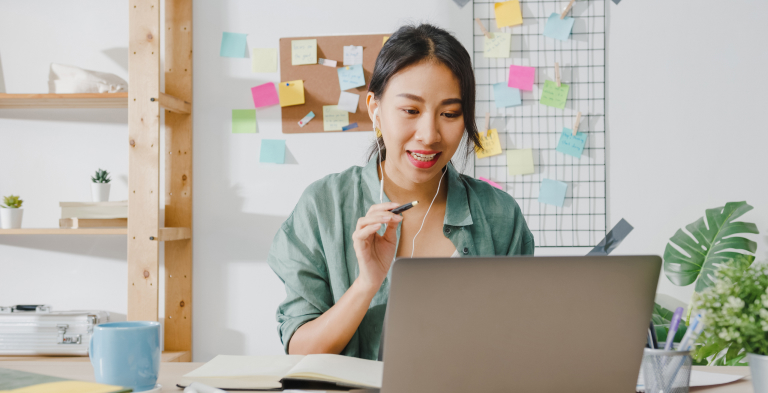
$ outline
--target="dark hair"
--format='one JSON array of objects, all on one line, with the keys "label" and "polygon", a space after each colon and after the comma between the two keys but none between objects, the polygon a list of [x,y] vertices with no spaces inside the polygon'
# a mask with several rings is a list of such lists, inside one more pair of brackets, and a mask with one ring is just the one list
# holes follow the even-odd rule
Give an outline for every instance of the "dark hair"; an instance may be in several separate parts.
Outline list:
[{"label": "dark hair", "polygon": [[[459,82],[466,139],[462,139],[465,150],[464,161],[468,159],[474,150],[475,146],[482,149],[475,120],[475,79],[470,56],[468,52],[454,36],[442,29],[429,24],[421,24],[417,26],[409,25],[400,27],[384,44],[376,60],[368,91],[374,93],[374,98],[378,100],[382,97],[391,77],[404,68],[422,61],[438,61],[450,69]],[[386,149],[382,137],[378,137],[369,150],[369,160],[378,151],[376,143],[380,143],[382,147],[382,159],[386,159]]]}]

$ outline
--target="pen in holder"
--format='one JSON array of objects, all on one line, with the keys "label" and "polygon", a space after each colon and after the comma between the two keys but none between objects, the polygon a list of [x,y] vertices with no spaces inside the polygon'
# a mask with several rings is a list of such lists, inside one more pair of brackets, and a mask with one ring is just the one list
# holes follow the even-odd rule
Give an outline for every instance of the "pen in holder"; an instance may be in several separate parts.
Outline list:
[{"label": "pen in holder", "polygon": [[687,393],[689,388],[692,360],[690,351],[676,351],[645,348],[642,363],[642,368],[644,383],[644,391],[647,393]]}]

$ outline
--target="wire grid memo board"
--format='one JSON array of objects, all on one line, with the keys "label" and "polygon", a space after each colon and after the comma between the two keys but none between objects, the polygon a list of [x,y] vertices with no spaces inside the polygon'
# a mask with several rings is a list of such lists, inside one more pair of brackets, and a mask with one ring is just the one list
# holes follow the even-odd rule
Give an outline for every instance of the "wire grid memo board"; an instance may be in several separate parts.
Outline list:
[{"label": "wire grid memo board", "polygon": [[[474,50],[473,57],[477,86],[476,120],[479,127],[484,127],[486,111],[491,113],[490,128],[498,131],[503,154],[474,160],[475,177],[485,177],[499,184],[518,202],[538,247],[593,247],[606,235],[605,84],[605,0],[576,0],[568,16],[575,18],[571,38],[566,42],[541,35],[547,19],[553,13],[561,13],[567,4],[568,0],[520,0],[524,24],[498,29],[496,25],[493,0],[474,0],[473,18],[479,18],[489,32],[500,31],[512,33],[510,58],[485,58],[483,54],[483,33],[474,21]],[[493,84],[508,81],[509,65],[536,67],[536,77],[533,91],[521,91],[522,106],[496,108],[493,97]],[[539,104],[540,93],[546,80],[555,80],[554,62],[560,65],[561,82],[571,86],[565,110]],[[564,126],[572,130],[578,111],[582,113],[579,131],[588,135],[581,159],[555,151]],[[532,149],[535,168],[534,174],[509,176],[507,170],[506,149]],[[565,201],[562,207],[544,204],[538,201],[540,183],[546,178],[568,183]]]}]

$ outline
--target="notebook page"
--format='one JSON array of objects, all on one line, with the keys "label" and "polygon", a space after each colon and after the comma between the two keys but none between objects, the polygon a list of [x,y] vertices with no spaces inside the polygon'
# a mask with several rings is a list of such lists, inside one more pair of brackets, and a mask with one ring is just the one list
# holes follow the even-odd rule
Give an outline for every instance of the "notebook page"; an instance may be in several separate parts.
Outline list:
[{"label": "notebook page", "polygon": [[200,382],[214,387],[231,389],[238,388],[244,389],[249,388],[278,388],[282,386],[279,381],[288,371],[299,363],[304,356],[298,355],[256,356],[243,356],[219,355],[202,366],[183,376],[179,382],[181,386],[186,386],[193,382]]},{"label": "notebook page", "polygon": [[380,388],[382,384],[383,370],[383,362],[362,359],[340,355],[322,354],[305,356],[285,377],[294,378],[308,378],[327,381],[340,382],[348,384]]}]

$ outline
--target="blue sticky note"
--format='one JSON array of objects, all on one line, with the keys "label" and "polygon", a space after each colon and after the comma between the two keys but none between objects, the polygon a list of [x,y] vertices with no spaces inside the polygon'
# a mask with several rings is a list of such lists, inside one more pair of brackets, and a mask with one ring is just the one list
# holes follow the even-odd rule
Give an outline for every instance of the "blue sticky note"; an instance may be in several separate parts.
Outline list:
[{"label": "blue sticky note", "polygon": [[232,33],[224,32],[222,38],[220,53],[220,57],[227,57],[246,58],[246,46],[247,48],[246,40],[247,34]]},{"label": "blue sticky note", "polygon": [[502,82],[493,85],[495,104],[497,108],[518,106],[522,104],[520,90],[516,88],[508,87],[507,82]]},{"label": "blue sticky note", "polygon": [[556,151],[573,156],[573,157],[580,158],[582,154],[587,139],[587,135],[581,132],[577,132],[575,136],[572,135],[572,129],[564,128],[563,129]]},{"label": "blue sticky note", "polygon": [[340,87],[342,91],[357,87],[364,86],[365,82],[363,70],[363,66],[359,64],[355,64],[357,65],[344,66],[337,69],[339,79]]},{"label": "blue sticky note", "polygon": [[264,163],[269,163],[284,164],[285,160],[285,140],[274,140],[264,139],[261,144],[260,158],[259,162]]},{"label": "blue sticky note", "polygon": [[544,30],[543,35],[552,38],[564,41],[568,40],[574,24],[574,18],[566,16],[564,19],[560,19],[560,13],[552,13],[546,23]]},{"label": "blue sticky note", "polygon": [[356,122],[354,123],[352,123],[346,126],[344,126],[342,127],[342,131],[345,131],[353,129],[358,128],[358,123]]},{"label": "blue sticky note", "polygon": [[538,200],[541,203],[562,207],[564,202],[568,185],[567,183],[548,179],[543,179],[540,188]]}]

